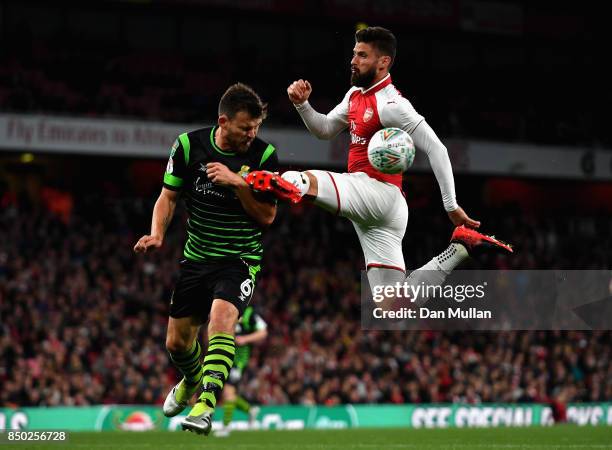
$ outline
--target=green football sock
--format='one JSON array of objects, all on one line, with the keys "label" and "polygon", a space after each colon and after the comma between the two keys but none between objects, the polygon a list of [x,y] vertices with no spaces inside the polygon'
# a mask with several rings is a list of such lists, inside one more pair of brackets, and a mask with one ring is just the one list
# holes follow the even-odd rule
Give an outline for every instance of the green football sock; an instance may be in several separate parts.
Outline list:
[{"label": "green football sock", "polygon": [[204,360],[204,366],[203,391],[199,398],[209,407],[214,409],[219,398],[232,366],[235,353],[235,341],[234,336],[224,333],[218,333],[211,336],[209,342],[208,350]]},{"label": "green football sock", "polygon": [[224,409],[223,423],[225,427],[226,426],[232,421],[235,408],[236,408],[236,402],[234,401],[229,401],[224,403],[223,407]]},{"label": "green football sock", "polygon": [[243,398],[239,396],[238,396],[235,401],[235,407],[239,410],[244,412],[247,413],[250,411],[251,406],[248,401]]},{"label": "green football sock", "polygon": [[203,369],[200,361],[201,353],[201,346],[196,338],[190,350],[186,352],[177,352],[175,353],[169,352],[170,359],[183,375],[187,384],[192,385],[199,383],[203,375]]}]

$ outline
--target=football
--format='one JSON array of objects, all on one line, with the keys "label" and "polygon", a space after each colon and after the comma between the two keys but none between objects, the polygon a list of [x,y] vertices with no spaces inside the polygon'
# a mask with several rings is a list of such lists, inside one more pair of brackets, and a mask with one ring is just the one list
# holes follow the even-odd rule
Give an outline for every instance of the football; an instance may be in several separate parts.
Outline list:
[{"label": "football", "polygon": [[372,166],[381,172],[387,174],[397,174],[403,172],[412,165],[415,155],[415,149],[413,141],[408,133],[398,128],[384,128],[375,133],[370,140],[368,147],[368,159]]}]

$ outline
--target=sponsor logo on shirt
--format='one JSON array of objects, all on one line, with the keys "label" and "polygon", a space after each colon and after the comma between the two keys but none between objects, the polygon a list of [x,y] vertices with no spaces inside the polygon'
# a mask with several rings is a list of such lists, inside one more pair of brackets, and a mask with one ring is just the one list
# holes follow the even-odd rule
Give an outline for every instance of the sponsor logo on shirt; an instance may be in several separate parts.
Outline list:
[{"label": "sponsor logo on shirt", "polygon": [[350,134],[351,140],[351,144],[365,145],[369,142],[368,141],[367,139],[356,134],[352,132]]},{"label": "sponsor logo on shirt", "polygon": [[202,178],[198,176],[194,182],[194,191],[205,196],[213,196],[219,198],[227,198],[227,194],[225,189],[217,187],[214,183]]},{"label": "sponsor logo on shirt", "polygon": [[351,144],[366,145],[368,141],[366,138],[360,136],[355,132],[357,127],[355,122],[354,120],[350,120],[349,125],[351,141]]},{"label": "sponsor logo on shirt", "polygon": [[247,176],[250,170],[250,167],[246,165],[242,165],[238,173],[238,175],[244,178]]}]

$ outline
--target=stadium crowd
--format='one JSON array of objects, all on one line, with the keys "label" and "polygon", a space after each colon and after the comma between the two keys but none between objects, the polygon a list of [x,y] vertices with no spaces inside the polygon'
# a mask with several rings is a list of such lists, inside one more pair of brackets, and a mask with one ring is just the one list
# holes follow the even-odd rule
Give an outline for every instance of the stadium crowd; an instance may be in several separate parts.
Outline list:
[{"label": "stadium crowd", "polygon": [[[269,339],[255,348],[240,388],[246,397],[260,404],[294,404],[464,402],[612,401],[611,331],[436,332],[363,331],[360,325],[359,292],[362,257],[350,223],[307,206],[284,208],[266,237],[266,261],[254,303],[269,325]],[[164,347],[169,295],[181,253],[183,232],[180,219],[174,221],[162,250],[136,257],[131,250],[137,237],[147,229],[152,203],[145,199],[81,196],[69,217],[50,213],[44,208],[4,195],[0,215],[0,406],[77,405],[120,403],[160,404],[176,378]],[[515,258],[497,257],[487,261],[493,267],[549,267],[578,268],[588,259],[598,268],[610,267],[612,222],[592,216],[554,218],[523,214],[505,215],[489,209],[482,221],[520,249]],[[445,243],[451,226],[440,212],[423,207],[413,209],[404,245],[409,266],[417,267]],[[594,241],[602,250],[599,259],[592,257]],[[597,235],[598,226],[607,228],[608,235]],[[577,240],[584,243],[578,247],[569,245]]]}]

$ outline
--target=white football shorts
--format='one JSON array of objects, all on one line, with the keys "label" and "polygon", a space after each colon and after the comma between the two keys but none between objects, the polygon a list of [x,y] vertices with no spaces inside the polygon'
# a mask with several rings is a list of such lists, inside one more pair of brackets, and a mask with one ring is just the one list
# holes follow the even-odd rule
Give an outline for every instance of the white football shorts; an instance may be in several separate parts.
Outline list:
[{"label": "white football shorts", "polygon": [[317,170],[307,171],[317,178],[318,184],[318,193],[315,204],[337,215],[348,218],[353,224],[361,244],[367,268],[376,267],[394,269],[406,272],[402,249],[402,241],[406,230],[408,218],[408,206],[402,193],[397,186],[373,179],[363,172],[347,173],[339,173]]}]

